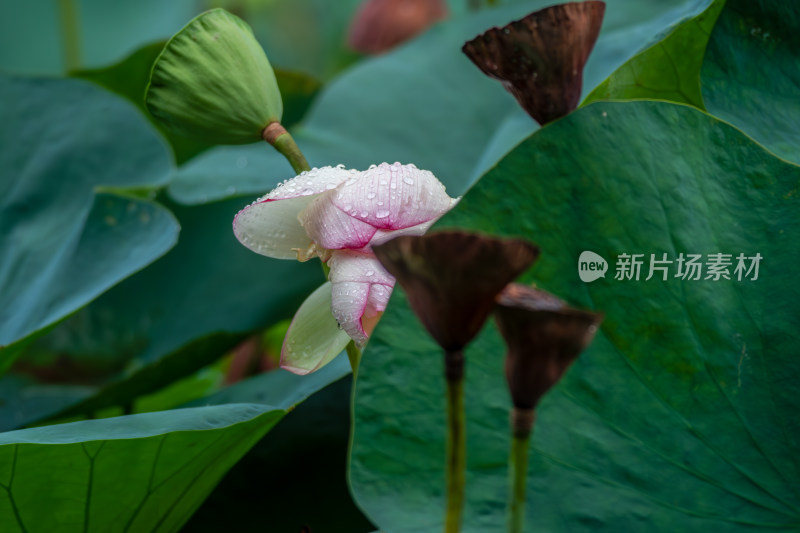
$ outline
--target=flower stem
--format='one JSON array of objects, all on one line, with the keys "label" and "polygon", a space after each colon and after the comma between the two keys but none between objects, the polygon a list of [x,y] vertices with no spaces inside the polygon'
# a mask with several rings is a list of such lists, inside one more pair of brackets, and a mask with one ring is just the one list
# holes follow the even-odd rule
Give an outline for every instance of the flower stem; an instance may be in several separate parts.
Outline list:
[{"label": "flower stem", "polygon": [[514,407],[511,414],[511,428],[512,438],[509,465],[511,482],[510,486],[508,520],[508,533],[523,533],[525,509],[525,495],[528,465],[528,450],[530,438],[535,417],[535,411],[531,409],[522,409]]},{"label": "flower stem", "polygon": [[358,368],[360,363],[361,355],[361,351],[355,345],[354,341],[351,341],[347,344],[345,349],[349,359],[351,367],[354,377],[356,376]]},{"label": "flower stem", "polygon": [[279,122],[272,122],[262,131],[262,138],[270,144],[288,160],[296,174],[310,170],[310,167],[301,151],[288,131]]},{"label": "flower stem", "polygon": [[80,68],[81,59],[79,21],[75,0],[59,0],[59,14],[65,65],[65,71],[70,72]]},{"label": "flower stem", "polygon": [[465,489],[466,445],[464,404],[463,392],[464,360],[463,351],[445,352],[445,371],[447,390],[447,412],[448,428],[446,454],[446,490],[447,498],[445,520],[445,533],[459,533],[463,512]]}]

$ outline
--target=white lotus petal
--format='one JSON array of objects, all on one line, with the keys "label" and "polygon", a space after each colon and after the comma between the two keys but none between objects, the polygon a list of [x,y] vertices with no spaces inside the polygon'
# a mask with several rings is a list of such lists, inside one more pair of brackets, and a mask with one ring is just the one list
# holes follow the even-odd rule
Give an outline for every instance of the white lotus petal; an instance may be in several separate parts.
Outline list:
[{"label": "white lotus petal", "polygon": [[234,233],[239,241],[248,248],[260,254],[279,259],[295,259],[297,255],[294,249],[306,250],[312,242],[298,220],[298,215],[314,198],[334,189],[348,178],[359,173],[354,170],[347,170],[342,166],[337,167],[325,167],[305,172],[285,182],[268,194],[239,212],[234,219],[233,225]]},{"label": "white lotus petal", "polygon": [[307,374],[324,366],[334,359],[349,344],[350,338],[346,332],[339,328],[336,320],[331,313],[332,286],[331,282],[325,282],[306,299],[297,311],[285,337],[281,355],[281,367],[297,374]]},{"label": "white lotus petal", "polygon": [[278,200],[320,194],[334,189],[347,180],[360,174],[358,170],[345,169],[343,164],[336,167],[322,167],[303,172],[299,175],[282,183],[260,200]]}]

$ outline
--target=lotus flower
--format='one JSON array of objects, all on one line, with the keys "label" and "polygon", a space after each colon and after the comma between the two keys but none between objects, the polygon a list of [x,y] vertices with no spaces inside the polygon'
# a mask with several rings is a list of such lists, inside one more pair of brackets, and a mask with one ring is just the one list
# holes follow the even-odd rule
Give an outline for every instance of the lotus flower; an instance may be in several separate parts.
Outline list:
[{"label": "lotus flower", "polygon": [[[401,235],[421,235],[457,202],[446,194],[444,187],[431,172],[408,165],[382,163],[363,171],[345,169],[343,165],[313,169],[287,181],[237,214],[233,223],[234,233],[241,243],[253,251],[273,258],[307,260],[318,257],[330,267],[329,282],[313,293],[299,309],[289,329],[281,355],[281,366],[297,373],[309,373],[333,359],[350,339],[362,347],[389,299],[395,280],[375,258],[371,247]],[[319,311],[327,303],[330,310]],[[322,322],[332,316],[336,321]]]}]

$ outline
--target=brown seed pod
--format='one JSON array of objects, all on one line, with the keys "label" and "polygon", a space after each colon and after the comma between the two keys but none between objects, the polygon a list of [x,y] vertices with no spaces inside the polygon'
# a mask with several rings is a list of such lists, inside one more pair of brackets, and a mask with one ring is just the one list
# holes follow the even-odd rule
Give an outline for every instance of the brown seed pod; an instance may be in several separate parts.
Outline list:
[{"label": "brown seed pod", "polygon": [[374,248],[374,252],[385,268],[396,278],[407,294],[410,305],[428,331],[446,352],[459,351],[476,336],[495,304],[495,298],[505,285],[522,273],[539,255],[538,247],[520,239],[502,239],[460,231],[446,231],[419,237],[401,236]]},{"label": "brown seed pod", "polygon": [[563,301],[544,291],[520,284],[513,283],[508,285],[498,297],[495,312],[496,323],[508,346],[505,370],[514,408],[529,410],[534,409],[543,395],[559,380],[585,347],[590,343],[604,315],[571,308]]},{"label": "brown seed pod", "polygon": [[464,45],[462,51],[488,76],[501,81],[503,85],[532,117],[542,125],[564,116],[576,108],[579,102],[582,88],[583,69],[598,36],[605,9],[605,3],[601,1],[589,1],[560,4],[533,13],[502,28],[492,28]]}]

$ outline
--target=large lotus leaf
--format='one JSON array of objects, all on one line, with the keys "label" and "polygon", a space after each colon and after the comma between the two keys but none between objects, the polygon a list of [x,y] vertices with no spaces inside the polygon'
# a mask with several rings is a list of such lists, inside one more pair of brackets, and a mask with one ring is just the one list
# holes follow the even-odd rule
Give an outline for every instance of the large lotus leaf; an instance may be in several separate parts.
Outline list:
[{"label": "large lotus leaf", "polygon": [[[127,405],[136,397],[156,390],[212,362],[234,346],[248,332],[264,328],[279,320],[291,317],[300,304],[323,280],[322,270],[316,261],[305,263],[266,259],[242,247],[233,235],[231,227],[233,216],[246,201],[237,198],[204,206],[184,207],[170,204],[182,227],[180,242],[171,252],[145,270],[125,281],[64,322],[29,348],[26,359],[43,361],[51,368],[59,358],[81,361],[84,366],[106,369],[89,387],[74,388],[76,384],[62,381],[62,387],[45,388],[30,383],[25,394],[13,394],[10,402],[0,406],[0,426],[6,429],[57,414],[66,415],[88,413],[112,405]],[[9,379],[0,381],[0,389],[20,386]]]},{"label": "large lotus leaf", "polygon": [[3,433],[0,438],[0,527],[4,532],[47,531],[71,532],[178,531],[212,490],[228,469],[283,417],[285,410],[259,404],[228,404],[71,423]]},{"label": "large lotus leaf", "polygon": [[[366,533],[375,530],[352,503],[346,482],[346,465],[350,423],[350,402],[351,380],[346,377],[320,391],[293,410],[238,463],[229,472],[186,525],[186,530],[197,533],[227,531],[242,533],[271,531],[295,533],[301,531],[301,526],[306,525],[315,533]],[[266,374],[241,383],[253,391],[260,390],[262,395],[269,394],[275,384]],[[316,373],[302,377],[287,373],[305,382],[335,366],[335,362]],[[238,399],[238,385],[228,389],[227,401]],[[349,368],[346,357],[341,357],[346,372]]]},{"label": "large lotus leaf", "polygon": [[109,288],[150,263],[171,248],[177,239],[178,225],[170,213],[153,202],[110,192],[97,194],[98,189],[139,189],[164,185],[172,166],[167,147],[132,105],[88,83],[74,80],[53,80],[0,77],[0,98],[4,103],[0,115],[0,235],[0,370],[10,363],[22,342],[82,307]]},{"label": "large lotus leaf", "polygon": [[[687,532],[789,530],[800,524],[799,473],[800,357],[796,318],[800,313],[800,295],[792,274],[800,256],[796,243],[800,235],[800,168],[776,158],[733,127],[691,107],[660,102],[593,103],[539,130],[502,160],[438,224],[525,237],[541,245],[542,256],[526,278],[577,305],[606,313],[600,333],[562,381],[541,403],[532,441],[526,521],[529,531]],[[364,354],[356,384],[351,482],[357,502],[381,529],[394,532],[441,531],[444,503],[445,396],[440,353],[409,310],[402,291],[397,289]],[[492,323],[466,353],[467,499],[464,531],[503,532],[507,476],[509,400],[503,373],[504,344]],[[662,252],[674,261],[681,254],[762,254],[758,278],[729,279],[677,280],[674,263],[665,282],[660,273],[646,282],[650,253],[662,260]],[[586,285],[578,278],[578,257],[588,249],[610,261],[607,277]],[[622,253],[646,253],[640,280],[615,280],[616,258]]]},{"label": "large lotus leaf", "polygon": [[685,103],[704,109],[700,83],[700,72],[706,47],[712,30],[722,8],[726,0],[712,0],[706,10],[679,22],[667,32],[663,38],[630,59],[597,87],[586,99],[583,104],[598,100],[656,99]]},{"label": "large lotus leaf", "polygon": [[[384,161],[410,163],[431,170],[447,187],[450,194],[459,194],[502,155],[537,127],[531,119],[515,118],[525,114],[498,83],[485,77],[460,51],[464,42],[494,25],[500,25],[550,4],[545,0],[526,0],[446,21],[402,48],[380,57],[362,62],[325,87],[303,124],[292,133],[311,165],[322,166],[341,163],[354,168],[364,168]],[[294,175],[288,163],[278,154],[262,145],[212,149],[182,168],[170,186],[170,194],[181,203],[201,203],[231,194],[258,193],[270,189],[280,180]],[[592,89],[660,31],[675,21],[698,12],[703,7],[693,0],[666,2],[643,13],[633,0],[611,0],[608,5],[603,29],[585,70],[585,89]]]},{"label": "large lotus leaf", "polygon": [[702,71],[703,96],[709,112],[737,126],[780,156],[800,163],[800,57],[797,52],[800,47],[800,4],[775,0],[728,0],[711,35]]}]

